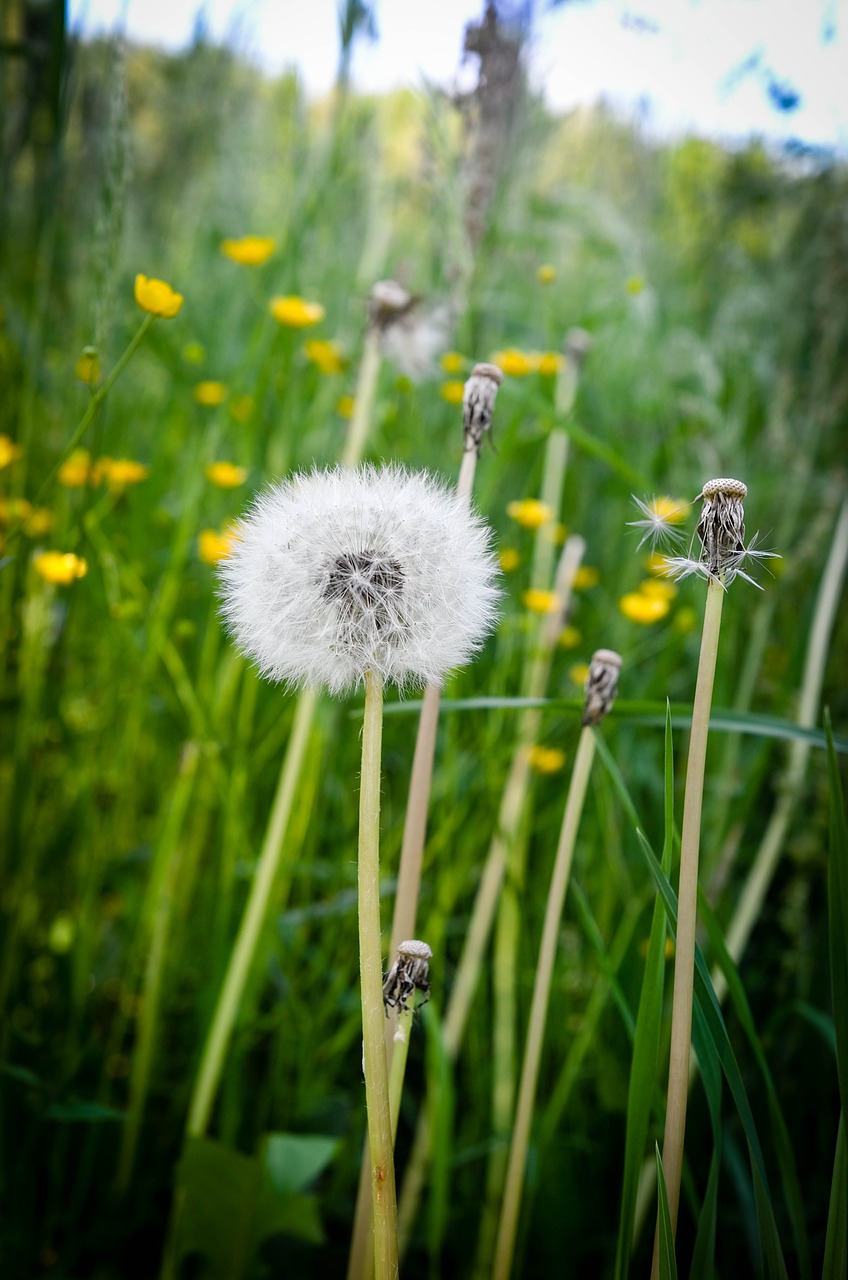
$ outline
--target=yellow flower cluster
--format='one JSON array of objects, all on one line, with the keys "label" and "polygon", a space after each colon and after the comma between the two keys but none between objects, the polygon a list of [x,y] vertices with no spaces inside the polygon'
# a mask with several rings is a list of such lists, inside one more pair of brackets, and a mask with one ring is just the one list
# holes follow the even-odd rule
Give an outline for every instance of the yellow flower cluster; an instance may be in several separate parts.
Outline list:
[{"label": "yellow flower cluster", "polygon": [[671,600],[677,595],[677,588],[671,583],[654,578],[643,581],[636,592],[626,594],[619,600],[619,608],[627,619],[643,625],[650,625],[664,618],[669,613]]},{"label": "yellow flower cluster", "polygon": [[276,321],[284,327],[297,328],[307,328],[319,323],[325,317],[325,308],[320,304],[308,301],[298,296],[280,296],[272,299],[269,307],[271,314]]},{"label": "yellow flower cluster", "polygon": [[137,304],[147,313],[163,318],[174,318],[182,307],[184,298],[165,282],[154,278],[149,278],[142,274],[138,274],[135,279],[134,294]]},{"label": "yellow flower cluster", "polygon": [[220,248],[222,253],[236,263],[247,266],[258,266],[263,264],[271,257],[275,250],[276,244],[272,238],[249,235],[236,239],[224,239],[221,243]]},{"label": "yellow flower cluster", "polygon": [[532,588],[524,592],[522,596],[522,602],[529,611],[542,614],[554,613],[561,601],[555,592]]},{"label": "yellow flower cluster", "polygon": [[548,505],[536,499],[526,499],[510,502],[507,506],[507,515],[522,527],[529,529],[538,529],[553,519],[553,512]]},{"label": "yellow flower cluster", "polygon": [[247,478],[247,470],[228,461],[219,461],[208,465],[205,469],[205,474],[208,481],[216,487],[225,488],[234,488],[243,484]]},{"label": "yellow flower cluster", "polygon": [[34,538],[41,537],[52,529],[55,522],[55,515],[48,508],[33,508],[29,501],[23,498],[9,499],[0,494],[0,528],[16,525],[20,522],[25,534]]},{"label": "yellow flower cluster", "polygon": [[505,374],[514,377],[521,377],[536,373],[546,377],[556,375],[565,365],[565,356],[557,352],[524,352],[515,348],[508,348],[497,352],[491,356],[491,361],[502,369]]},{"label": "yellow flower cluster", "polygon": [[70,454],[61,466],[58,473],[58,482],[66,488],[79,488],[87,484],[96,485],[104,483],[112,490],[121,490],[144,481],[149,476],[149,467],[130,459],[117,459],[102,457],[93,462],[87,450],[76,450]]},{"label": "yellow flower cluster", "polygon": [[42,553],[34,558],[34,568],[45,581],[54,585],[70,585],[76,580],[84,577],[88,570],[87,562],[73,553],[67,553],[53,550]]},{"label": "yellow flower cluster", "polygon": [[541,774],[552,774],[562,769],[565,763],[566,757],[564,752],[556,748],[535,745],[530,748],[529,755],[529,764],[532,769]]},{"label": "yellow flower cluster", "polygon": [[343,372],[347,364],[345,357],[339,344],[332,340],[322,340],[317,339],[306,342],[304,349],[308,360],[315,365],[324,375],[333,375]]}]

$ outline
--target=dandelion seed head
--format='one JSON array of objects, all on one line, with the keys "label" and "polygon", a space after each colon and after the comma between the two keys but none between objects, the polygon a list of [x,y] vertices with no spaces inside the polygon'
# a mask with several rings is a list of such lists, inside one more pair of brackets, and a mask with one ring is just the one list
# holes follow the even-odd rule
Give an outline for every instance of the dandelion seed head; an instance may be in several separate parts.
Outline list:
[{"label": "dandelion seed head", "polygon": [[495,582],[498,570],[487,525],[459,498],[426,473],[411,473],[397,466],[365,467],[355,471],[340,468],[296,475],[261,494],[238,526],[239,540],[219,566],[224,615],[241,651],[251,658],[265,677],[295,686],[325,685],[334,694],[356,688],[369,670],[400,686],[437,683],[472,656],[494,625],[499,592]]},{"label": "dandelion seed head", "polygon": [[581,724],[596,726],[608,713],[617,694],[617,685],[622,665],[622,658],[617,652],[607,649],[599,649],[593,654],[586,679],[584,691],[584,705]]}]

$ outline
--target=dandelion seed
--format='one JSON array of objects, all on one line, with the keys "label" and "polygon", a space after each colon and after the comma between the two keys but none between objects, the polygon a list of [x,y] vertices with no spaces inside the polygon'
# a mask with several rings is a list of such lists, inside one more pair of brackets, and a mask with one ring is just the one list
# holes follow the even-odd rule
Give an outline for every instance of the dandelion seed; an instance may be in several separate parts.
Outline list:
[{"label": "dandelion seed", "polygon": [[679,503],[667,497],[657,497],[643,501],[632,495],[632,500],[642,515],[641,519],[628,522],[628,526],[643,530],[637,549],[650,542],[652,549],[657,545],[670,545],[683,542],[684,533],[675,526],[686,518],[688,503]]},{"label": "dandelion seed", "polygon": [[274,253],[277,243],[271,238],[252,235],[246,235],[236,239],[224,239],[221,243],[220,248],[222,253],[236,263],[247,266],[258,266],[264,264]]},{"label": "dandelion seed", "polygon": [[368,670],[397,685],[440,683],[449,671],[469,660],[493,626],[498,592],[494,582],[497,571],[487,526],[454,493],[444,490],[433,478],[394,467],[337,470],[297,475],[263,493],[239,525],[240,540],[221,566],[223,612],[241,650],[255,662],[264,676],[298,686],[323,685],[339,694],[358,685]]},{"label": "dandelion seed", "polygon": [[450,309],[442,304],[427,306],[419,296],[413,295],[395,280],[380,280],[373,285],[368,302],[368,323],[379,335],[379,346],[384,356],[394,361],[406,377],[413,381],[418,381],[432,372],[437,353],[445,347],[450,326]]},{"label": "dandelion seed", "polygon": [[607,715],[617,694],[617,685],[622,665],[622,658],[617,652],[607,649],[599,649],[593,655],[586,679],[585,688],[585,698],[581,724],[595,726]]},{"label": "dandelion seed", "polygon": [[161,318],[174,318],[182,308],[184,298],[165,282],[154,278],[149,278],[142,274],[138,274],[135,279],[134,294],[137,304],[148,313]]},{"label": "dandelion seed", "polygon": [[283,296],[273,298],[269,305],[269,309],[274,319],[282,326],[293,328],[304,328],[314,326],[324,319],[325,309],[321,304],[308,301],[298,296]]},{"label": "dandelion seed", "polygon": [[33,561],[36,572],[47,582],[53,585],[67,586],[86,575],[88,569],[87,562],[83,558],[71,553],[65,553],[58,551],[47,551],[36,556]]}]

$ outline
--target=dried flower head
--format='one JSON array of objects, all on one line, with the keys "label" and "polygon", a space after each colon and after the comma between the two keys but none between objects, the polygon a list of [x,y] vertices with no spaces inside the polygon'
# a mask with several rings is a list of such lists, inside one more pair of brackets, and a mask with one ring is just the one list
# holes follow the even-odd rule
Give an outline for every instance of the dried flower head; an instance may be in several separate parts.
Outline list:
[{"label": "dried flower head", "polygon": [[757,550],[758,534],[745,546],[744,501],[748,490],[743,482],[730,478],[719,478],[707,482],[698,496],[703,505],[696,532],[701,548],[697,559],[691,555],[684,557],[667,557],[666,572],[671,578],[679,580],[693,574],[718,581],[726,587],[737,577],[741,577],[752,585],[759,586],[743,569],[743,564],[774,557],[774,553]]},{"label": "dried flower head", "polygon": [[494,406],[499,388],[503,380],[503,372],[497,365],[489,363],[480,363],[475,365],[464,386],[463,401],[463,417],[464,447],[466,452],[476,448],[478,453],[483,439],[486,434],[492,443],[492,427]]},{"label": "dried flower head", "polygon": [[357,686],[369,670],[398,685],[437,683],[477,651],[495,622],[497,561],[491,550],[490,530],[463,500],[425,473],[409,473],[402,468],[366,466],[355,471],[339,468],[296,475],[262,493],[238,526],[239,540],[220,567],[224,615],[241,651],[254,660],[264,676],[296,686],[323,685],[338,694]]},{"label": "dried flower head", "polygon": [[396,959],[384,981],[383,988],[384,1003],[387,1013],[389,1007],[398,1007],[408,1011],[412,1006],[407,1003],[417,989],[424,995],[423,1004],[429,999],[430,990],[429,977],[429,963],[432,958],[432,951],[428,944],[419,940],[402,941],[398,946]]},{"label": "dried flower head", "polygon": [[567,358],[579,369],[588,355],[593,344],[593,337],[586,329],[576,326],[569,329],[566,334],[564,346]]},{"label": "dried flower head", "polygon": [[581,724],[593,726],[597,725],[610,710],[617,693],[617,684],[622,664],[621,656],[617,652],[607,649],[600,649],[595,652],[592,657],[584,689],[584,705]]},{"label": "dried flower head", "polygon": [[432,373],[439,352],[444,350],[450,327],[449,309],[445,305],[427,306],[419,296],[412,294],[395,280],[381,280],[373,285],[368,302],[368,323],[379,332],[381,349],[384,355],[395,362],[403,373],[414,382]]}]

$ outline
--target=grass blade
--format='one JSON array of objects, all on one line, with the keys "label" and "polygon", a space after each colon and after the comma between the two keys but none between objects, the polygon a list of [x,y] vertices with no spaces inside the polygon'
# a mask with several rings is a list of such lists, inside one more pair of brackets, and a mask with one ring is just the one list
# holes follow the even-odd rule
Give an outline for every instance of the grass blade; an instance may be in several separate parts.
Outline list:
[{"label": "grass blade", "polygon": [[840,1115],[830,1199],[822,1276],[822,1280],[841,1280],[848,1272],[848,1215],[845,1211],[845,1205],[848,1200],[848,1151],[845,1138],[844,1117]]},{"label": "grass blade", "polygon": [[666,1186],[659,1145],[655,1143],[659,1208],[658,1221],[659,1256],[659,1280],[677,1280],[677,1270],[674,1249],[674,1240],[671,1223]]}]

